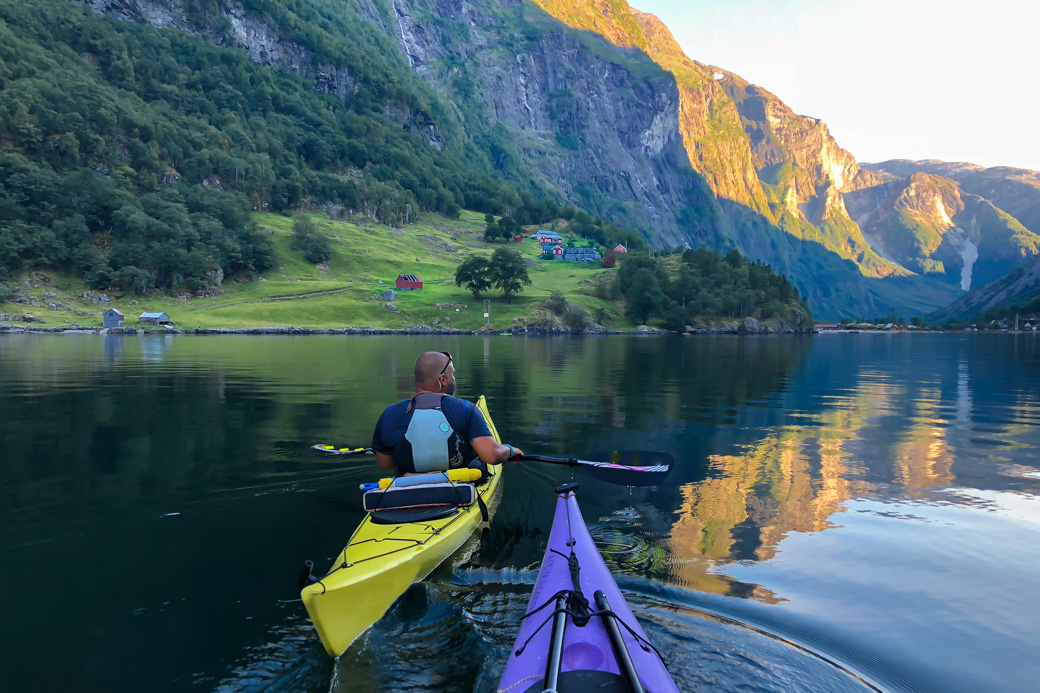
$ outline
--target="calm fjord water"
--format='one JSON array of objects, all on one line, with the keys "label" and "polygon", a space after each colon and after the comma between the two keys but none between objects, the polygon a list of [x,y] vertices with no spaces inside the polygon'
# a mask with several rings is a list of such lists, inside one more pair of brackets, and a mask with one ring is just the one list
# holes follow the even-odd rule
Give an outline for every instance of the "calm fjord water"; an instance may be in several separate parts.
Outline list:
[{"label": "calm fjord water", "polygon": [[[1040,678],[1040,344],[1033,336],[900,334],[767,338],[695,337],[556,339],[508,338],[132,337],[0,336],[0,684],[7,690],[488,691],[495,686],[524,610],[551,522],[554,485],[574,478],[586,520],[634,608],[683,690],[742,691],[1033,691]],[[537,454],[580,455],[613,448],[665,450],[678,460],[666,488],[626,490],[548,466],[523,464],[507,467],[502,498],[491,525],[463,554],[411,590],[337,664],[326,658],[293,587],[298,567],[310,557],[323,573],[362,515],[356,485],[379,477],[374,461],[318,458],[306,448],[317,441],[365,445],[382,406],[409,394],[411,361],[425,348],[455,353],[460,396],[485,395],[504,439]]]}]

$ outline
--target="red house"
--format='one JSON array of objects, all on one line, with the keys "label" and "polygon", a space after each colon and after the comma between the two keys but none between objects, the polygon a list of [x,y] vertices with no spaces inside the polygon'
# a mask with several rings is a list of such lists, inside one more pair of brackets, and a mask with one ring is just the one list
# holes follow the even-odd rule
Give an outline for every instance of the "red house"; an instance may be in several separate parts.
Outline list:
[{"label": "red house", "polygon": [[423,288],[423,281],[418,275],[405,274],[407,275],[398,275],[396,282],[396,288],[399,290],[418,290]]},{"label": "red house", "polygon": [[551,252],[555,258],[564,256],[564,248],[559,245],[554,245]]},{"label": "red house", "polygon": [[618,244],[614,249],[615,254],[616,253],[627,253],[627,248],[622,244]]}]

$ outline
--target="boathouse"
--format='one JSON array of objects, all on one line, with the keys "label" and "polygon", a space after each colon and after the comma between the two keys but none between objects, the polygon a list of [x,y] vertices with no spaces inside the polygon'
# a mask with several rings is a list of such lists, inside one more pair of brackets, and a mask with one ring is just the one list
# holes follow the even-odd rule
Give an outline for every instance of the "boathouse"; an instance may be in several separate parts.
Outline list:
[{"label": "boathouse", "polygon": [[124,323],[124,314],[120,311],[114,308],[111,308],[103,313],[103,328],[113,328],[122,327]]},{"label": "boathouse", "polygon": [[159,325],[164,325],[172,323],[170,317],[164,312],[143,312],[138,319],[139,323],[145,323]]}]

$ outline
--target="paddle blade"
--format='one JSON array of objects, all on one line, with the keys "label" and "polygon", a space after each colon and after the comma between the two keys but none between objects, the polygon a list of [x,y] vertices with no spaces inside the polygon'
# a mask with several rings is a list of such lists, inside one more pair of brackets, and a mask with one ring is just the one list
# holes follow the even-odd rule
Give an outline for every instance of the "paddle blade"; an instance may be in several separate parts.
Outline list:
[{"label": "paddle blade", "polygon": [[335,446],[323,444],[314,444],[310,449],[329,455],[358,455],[373,454],[373,450],[366,448],[351,448],[347,447],[339,448]]},{"label": "paddle blade", "polygon": [[624,450],[599,453],[583,462],[592,476],[606,482],[622,485],[639,487],[660,485],[664,482],[675,459],[669,454],[657,451],[642,451]]}]

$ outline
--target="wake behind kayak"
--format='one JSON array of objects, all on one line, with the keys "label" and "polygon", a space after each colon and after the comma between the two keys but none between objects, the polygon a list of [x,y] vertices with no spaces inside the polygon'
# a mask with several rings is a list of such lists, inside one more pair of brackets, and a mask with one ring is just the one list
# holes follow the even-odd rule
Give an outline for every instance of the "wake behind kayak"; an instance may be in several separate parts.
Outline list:
[{"label": "wake behind kayak", "polygon": [[601,693],[664,693],[678,691],[660,656],[650,643],[628,606],[597,549],[584,523],[574,493],[578,484],[566,484],[557,488],[557,504],[552,528],[537,581],[514,646],[511,651],[498,689],[500,693],[532,693],[538,691],[569,693],[594,690]]}]

